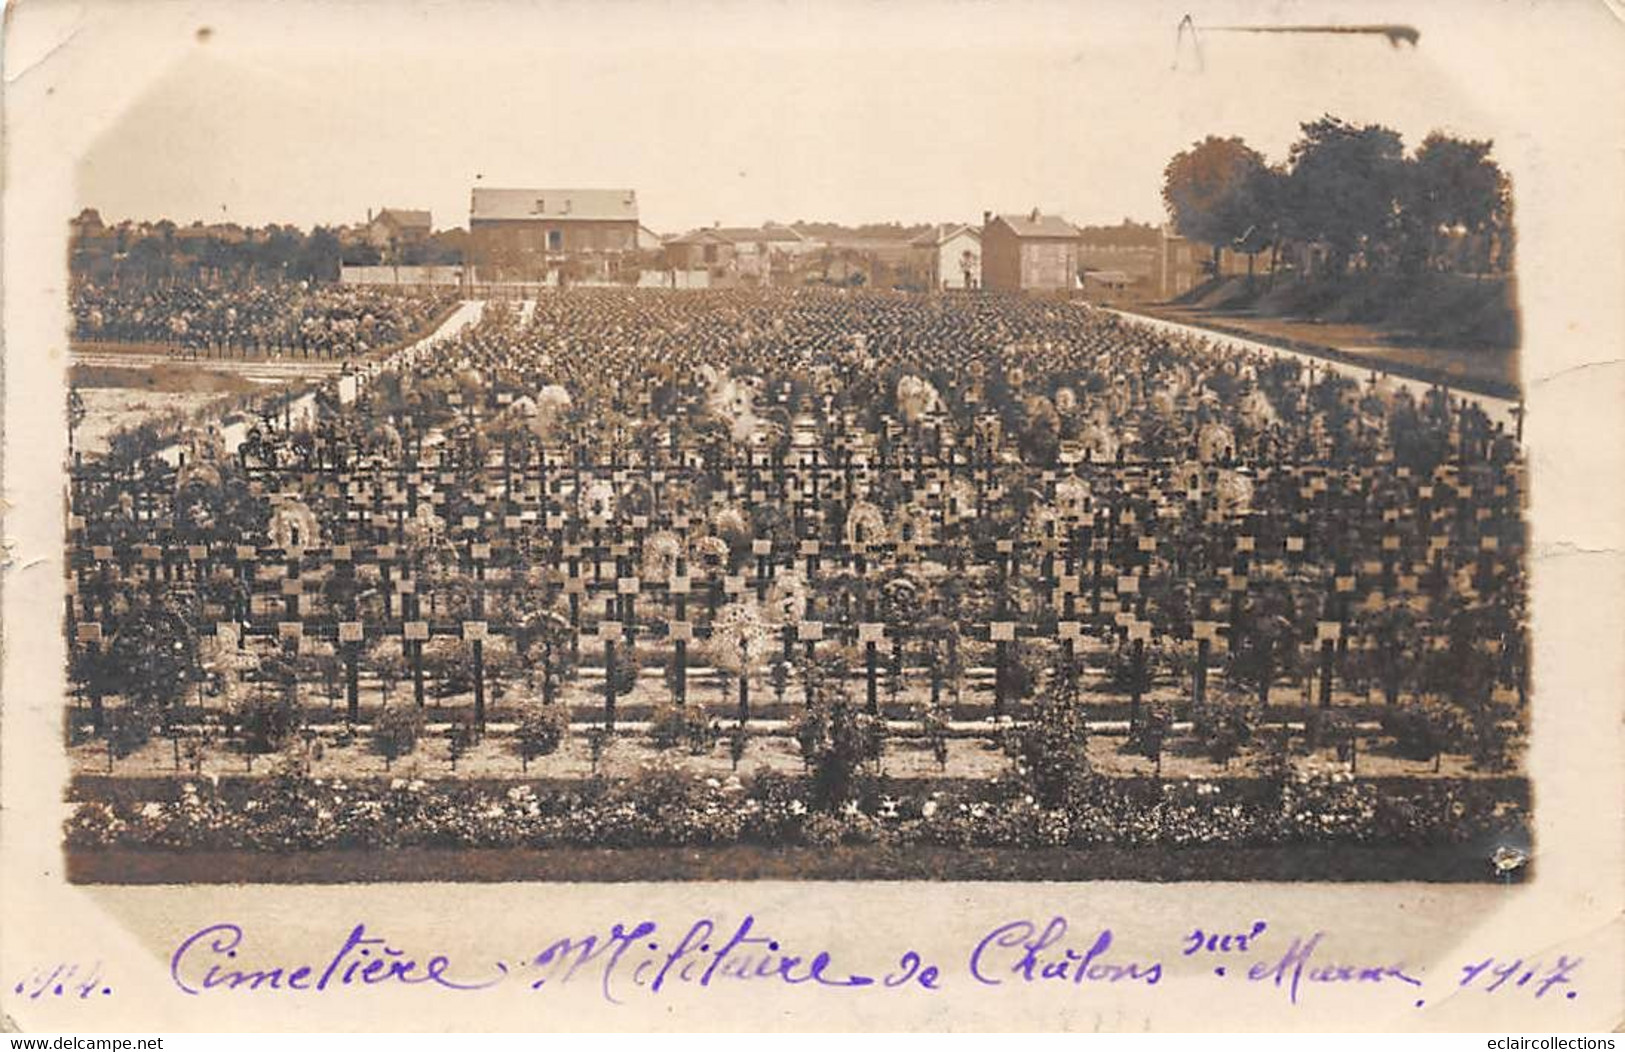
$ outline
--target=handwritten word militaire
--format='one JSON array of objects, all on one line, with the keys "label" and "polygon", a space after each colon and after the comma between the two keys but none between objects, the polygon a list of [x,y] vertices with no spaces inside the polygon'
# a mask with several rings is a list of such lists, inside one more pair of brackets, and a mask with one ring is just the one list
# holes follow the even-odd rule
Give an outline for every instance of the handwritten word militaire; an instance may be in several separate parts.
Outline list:
[{"label": "handwritten word militaire", "polygon": [[[1234,928],[1197,928],[1182,936],[1168,957],[1128,952],[1111,927],[1075,927],[1061,916],[1041,923],[1022,918],[995,925],[958,959],[929,960],[915,948],[886,955],[880,966],[856,970],[829,949],[786,946],[751,914],[733,923],[702,917],[683,927],[663,927],[652,920],[611,924],[606,932],[557,937],[539,951],[454,963],[446,953],[413,953],[357,923],[331,954],[311,960],[287,961],[256,957],[245,929],[230,922],[210,924],[183,938],[170,957],[170,979],[184,994],[261,993],[329,994],[381,985],[428,986],[470,994],[506,985],[536,991],[589,984],[612,1005],[682,986],[706,988],[745,981],[861,991],[907,989],[929,993],[969,982],[974,987],[1037,986],[1060,991],[1105,986],[1156,988],[1172,972],[1203,966],[1214,979],[1278,992],[1296,1006],[1316,987],[1351,986],[1407,990],[1419,1009],[1426,975],[1402,961],[1342,960],[1329,949],[1327,932],[1279,935],[1264,920]],[[1473,961],[1434,981],[1451,989],[1520,990],[1537,999],[1562,986],[1575,999],[1574,977],[1582,961],[1559,955],[1553,965],[1524,959]]]}]

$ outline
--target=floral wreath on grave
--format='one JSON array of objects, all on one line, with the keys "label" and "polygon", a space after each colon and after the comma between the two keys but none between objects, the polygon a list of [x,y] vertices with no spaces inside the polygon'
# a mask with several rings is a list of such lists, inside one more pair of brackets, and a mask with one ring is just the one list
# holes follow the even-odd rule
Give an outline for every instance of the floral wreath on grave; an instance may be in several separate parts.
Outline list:
[{"label": "floral wreath on grave", "polygon": [[895,399],[899,415],[904,422],[911,424],[919,422],[929,415],[942,412],[942,401],[934,385],[920,377],[908,373],[899,379],[896,386]]},{"label": "floral wreath on grave", "polygon": [[1068,476],[1057,481],[1054,488],[1054,504],[1056,509],[1064,518],[1075,519],[1084,513],[1092,496],[1092,489],[1086,480],[1073,476]]},{"label": "floral wreath on grave", "polygon": [[767,595],[767,613],[770,620],[781,625],[798,625],[805,617],[809,601],[809,588],[806,580],[798,568],[776,574]]},{"label": "floral wreath on grave", "polygon": [[638,474],[628,479],[623,483],[618,495],[618,508],[627,515],[651,515],[656,503],[654,485],[646,475]]},{"label": "floral wreath on grave", "polygon": [[1105,397],[1105,404],[1107,412],[1114,418],[1125,416],[1134,408],[1134,399],[1123,378],[1119,377],[1107,391]]},{"label": "floral wreath on grave", "polygon": [[404,449],[404,442],[398,430],[389,422],[382,422],[371,429],[367,436],[367,444],[373,451],[380,451],[391,461],[398,461]]},{"label": "floral wreath on grave", "polygon": [[717,666],[736,674],[743,671],[760,667],[771,653],[773,646],[771,626],[762,608],[752,598],[732,603],[723,608],[711,623],[711,634],[708,647],[710,658]]},{"label": "floral wreath on grave", "polygon": [[537,415],[547,419],[550,423],[573,407],[573,400],[568,390],[561,385],[549,384],[543,386],[537,393],[533,403]]},{"label": "floral wreath on grave", "polygon": [[1198,458],[1205,464],[1219,459],[1229,452],[1233,453],[1235,449],[1235,435],[1228,426],[1217,422],[1209,422],[1202,425],[1198,432],[1197,441]]},{"label": "floral wreath on grave", "polygon": [[173,507],[176,522],[200,530],[205,530],[215,525],[216,517],[213,496],[221,491],[223,478],[218,468],[211,464],[189,464],[181,468],[177,475]]},{"label": "floral wreath on grave", "polygon": [[741,539],[749,537],[752,532],[750,518],[742,508],[732,503],[721,505],[714,510],[709,519],[710,530],[726,543],[730,538]]},{"label": "floral wreath on grave", "polygon": [[1187,459],[1175,467],[1169,480],[1171,486],[1176,493],[1184,498],[1200,500],[1206,492],[1206,479],[1204,466],[1197,460]]},{"label": "floral wreath on grave", "polygon": [[889,532],[884,514],[874,504],[859,499],[850,506],[843,525],[843,537],[848,545],[882,543],[888,538]]},{"label": "floral wreath on grave", "polygon": [[641,575],[648,581],[663,581],[674,574],[678,560],[684,553],[683,541],[673,531],[661,530],[647,536],[642,544]]},{"label": "floral wreath on grave", "polygon": [[714,534],[706,533],[693,538],[690,543],[690,555],[695,567],[704,572],[727,567],[730,554],[730,549],[726,542]]},{"label": "floral wreath on grave", "polygon": [[403,532],[409,545],[419,549],[427,549],[437,547],[443,543],[446,537],[446,524],[429,503],[420,503],[415,513],[405,521]]},{"label": "floral wreath on grave", "polygon": [[883,616],[889,621],[900,623],[911,618],[918,612],[921,594],[923,589],[919,581],[909,574],[899,574],[886,581],[881,587],[880,606]]},{"label": "floral wreath on grave", "polygon": [[1024,541],[1036,543],[1048,537],[1064,538],[1065,533],[1062,516],[1054,506],[1046,502],[1039,502],[1030,506],[1022,521],[1022,537]]},{"label": "floral wreath on grave", "polygon": [[1079,436],[1079,448],[1087,452],[1091,460],[1098,462],[1107,462],[1116,460],[1119,447],[1119,439],[1102,423],[1094,421],[1084,427]]},{"label": "floral wreath on grave", "polygon": [[1236,470],[1225,470],[1220,472],[1214,484],[1214,492],[1218,505],[1218,510],[1225,515],[1237,515],[1250,513],[1254,491],[1254,486],[1249,470],[1243,468]]},{"label": "floral wreath on grave", "polygon": [[582,517],[590,522],[594,520],[607,520],[615,517],[618,506],[618,493],[612,481],[601,478],[585,478],[582,482],[578,503],[579,511]]},{"label": "floral wreath on grave", "polygon": [[320,524],[315,514],[303,500],[296,497],[289,497],[283,499],[271,512],[267,528],[267,534],[273,546],[286,551],[294,551],[319,546],[321,542]]},{"label": "floral wreath on grave", "polygon": [[177,497],[189,490],[218,488],[222,483],[222,475],[217,465],[207,460],[189,459],[177,472],[175,480],[175,490]]}]

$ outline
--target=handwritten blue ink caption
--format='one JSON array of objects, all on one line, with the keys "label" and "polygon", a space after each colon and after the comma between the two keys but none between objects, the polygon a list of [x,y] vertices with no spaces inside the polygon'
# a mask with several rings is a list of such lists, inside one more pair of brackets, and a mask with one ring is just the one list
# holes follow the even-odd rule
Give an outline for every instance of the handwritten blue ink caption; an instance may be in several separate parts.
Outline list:
[{"label": "handwritten blue ink caption", "polygon": [[[1216,979],[1279,992],[1297,1006],[1314,990],[1342,985],[1408,991],[1416,1008],[1425,1007],[1424,973],[1401,960],[1351,958],[1334,952],[1328,932],[1282,933],[1263,920],[1194,928],[1181,938],[1171,959],[1130,951],[1110,926],[1076,926],[1063,917],[1011,920],[993,927],[965,951],[962,971],[911,948],[886,958],[895,963],[857,970],[830,949],[787,947],[751,914],[733,924],[706,917],[665,929],[652,920],[613,923],[606,931],[558,937],[537,952],[470,965],[455,965],[446,953],[411,953],[358,922],[330,955],[308,961],[284,962],[253,959],[244,928],[234,923],[215,923],[193,932],[178,944],[170,960],[170,977],[186,994],[275,991],[328,994],[381,985],[427,986],[466,994],[521,983],[531,992],[590,983],[612,1005],[682,987],[707,988],[744,982],[839,990],[936,992],[968,981],[979,987],[1038,985],[1050,988],[1157,988],[1175,964],[1203,968]],[[1523,991],[1538,1001],[1559,990],[1570,1001],[1578,996],[1575,978],[1583,959],[1558,955],[1554,961],[1490,957],[1463,965],[1457,974],[1443,972],[1434,984],[1487,992]],[[62,966],[18,984],[16,992],[93,989],[99,978],[72,985]]]}]

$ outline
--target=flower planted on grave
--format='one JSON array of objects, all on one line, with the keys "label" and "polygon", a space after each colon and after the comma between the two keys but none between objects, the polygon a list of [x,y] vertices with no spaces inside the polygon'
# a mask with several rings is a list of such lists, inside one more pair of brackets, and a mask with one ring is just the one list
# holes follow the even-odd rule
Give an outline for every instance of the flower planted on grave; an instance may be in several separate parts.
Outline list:
[{"label": "flower planted on grave", "polygon": [[514,646],[520,665],[529,671],[532,679],[539,683],[544,703],[552,704],[557,697],[560,686],[573,667],[573,649],[571,645],[576,636],[568,618],[556,610],[537,609],[526,612],[515,627]]},{"label": "flower planted on grave", "polygon": [[1044,808],[1062,808],[1074,806],[1090,776],[1091,770],[1087,751],[1089,734],[1087,719],[1078,689],[1071,677],[1052,674],[1050,688],[1035,706],[1035,712],[1030,722],[1012,726],[1007,733],[1006,748],[1015,759],[1018,775],[1030,788],[1035,799]]},{"label": "flower planted on grave", "polygon": [[1253,737],[1254,714],[1243,698],[1224,697],[1211,699],[1192,715],[1191,735],[1201,750],[1209,759],[1227,769],[1230,762]]},{"label": "flower planted on grave", "polygon": [[284,655],[271,655],[261,663],[257,688],[240,701],[235,712],[247,765],[251,768],[253,756],[277,751],[287,744],[304,724],[305,714],[299,699],[297,673],[294,660]]},{"label": "flower planted on grave", "polygon": [[1267,728],[1262,728],[1255,732],[1258,748],[1252,759],[1253,774],[1266,789],[1271,797],[1278,800],[1286,784],[1294,775],[1291,747],[1291,731],[1283,724]]},{"label": "flower planted on grave", "polygon": [[553,754],[562,744],[569,732],[569,715],[561,707],[543,704],[527,706],[521,715],[514,733],[515,744],[522,761],[522,770],[528,771],[528,764],[532,759]]},{"label": "flower planted on grave", "polygon": [[823,738],[813,743],[812,769],[814,799],[823,810],[833,810],[844,806],[856,797],[859,790],[858,781],[863,765],[868,762],[878,766],[883,752],[885,729],[883,721],[876,717],[857,711],[848,699],[842,695],[828,709],[826,719],[822,721]]},{"label": "flower planted on grave", "polygon": [[406,669],[405,660],[400,639],[389,637],[381,640],[368,651],[366,662],[378,680],[384,705],[388,705],[392,699],[394,690],[404,676]]},{"label": "flower planted on grave", "polygon": [[1233,683],[1253,690],[1260,706],[1267,708],[1272,687],[1279,677],[1290,673],[1297,667],[1298,655],[1292,620],[1290,598],[1282,591],[1265,596],[1249,614],[1246,624],[1233,631],[1234,642],[1229,651],[1227,674]]},{"label": "flower planted on grave", "polygon": [[1432,761],[1434,772],[1439,771],[1443,753],[1462,747],[1469,734],[1467,721],[1459,708],[1439,699],[1426,697],[1417,701],[1383,710],[1381,724],[1383,732],[1392,738],[1400,755],[1413,760]]},{"label": "flower planted on grave", "polygon": [[649,720],[649,734],[651,742],[657,750],[665,750],[686,747],[693,756],[708,755],[721,734],[718,725],[697,706],[658,705]]},{"label": "flower planted on grave", "polygon": [[107,718],[107,745],[108,771],[112,770],[114,759],[127,757],[148,743],[159,724],[157,716],[147,709],[126,704],[111,710]]},{"label": "flower planted on grave", "polygon": [[1146,711],[1127,743],[1132,751],[1152,761],[1156,778],[1161,776],[1164,745],[1171,730],[1172,720],[1171,714],[1164,706],[1154,705]]},{"label": "flower planted on grave", "polygon": [[412,752],[423,730],[424,720],[421,710],[413,706],[385,707],[376,720],[373,729],[374,748],[385,758],[386,770],[390,768],[395,760]]},{"label": "flower planted on grave", "polygon": [[425,675],[434,682],[433,696],[443,699],[470,692],[473,688],[472,656],[462,640],[447,636],[438,636],[430,639],[423,647],[423,662]]},{"label": "flower planted on grave", "polygon": [[1022,422],[1019,443],[1022,454],[1028,463],[1052,464],[1058,455],[1061,426],[1060,417],[1051,400],[1042,395],[1032,395],[1023,402]]}]

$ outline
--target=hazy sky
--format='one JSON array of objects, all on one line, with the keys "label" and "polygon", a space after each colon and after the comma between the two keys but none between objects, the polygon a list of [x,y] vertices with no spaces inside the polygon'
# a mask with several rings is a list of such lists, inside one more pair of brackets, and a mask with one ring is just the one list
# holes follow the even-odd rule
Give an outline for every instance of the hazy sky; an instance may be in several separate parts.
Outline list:
[{"label": "hazy sky", "polygon": [[1206,133],[1239,134],[1274,159],[1296,135],[1298,122],[1326,113],[1395,126],[1412,146],[1434,126],[1481,138],[1491,130],[1435,55],[1448,34],[1449,8],[1420,8],[1421,47],[1391,47],[1382,37],[1223,34],[1200,29],[1238,21],[1298,22],[1292,5],[1197,11],[1200,47],[1174,48],[1181,8],[1077,2],[732,4],[625,1],[616,3],[267,6],[245,1],[199,16],[183,51],[81,160],[76,200],[113,220],[127,217],[313,223],[359,222],[371,206],[428,207],[438,228],[466,224],[471,185],[636,188],[646,224],[659,231],[776,220],[979,220],[982,211],[1055,210],[1078,222],[1161,219],[1160,173],[1170,155]]}]

